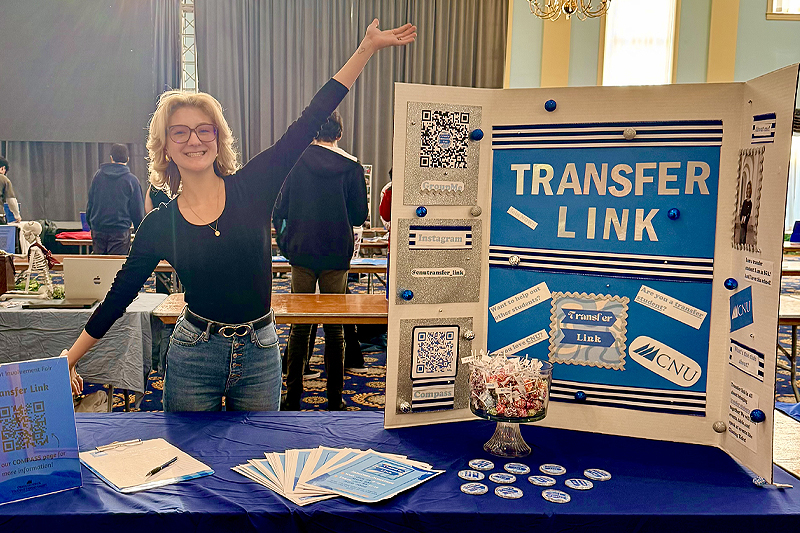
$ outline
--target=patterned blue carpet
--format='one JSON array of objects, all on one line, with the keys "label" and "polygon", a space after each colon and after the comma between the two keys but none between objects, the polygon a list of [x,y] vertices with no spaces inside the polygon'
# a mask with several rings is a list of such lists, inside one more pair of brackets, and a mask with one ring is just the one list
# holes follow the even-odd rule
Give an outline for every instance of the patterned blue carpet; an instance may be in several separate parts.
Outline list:
[{"label": "patterned blue carpet", "polygon": [[[385,336],[374,340],[374,344],[362,344],[367,373],[362,375],[346,371],[343,395],[349,410],[383,410],[385,402],[386,357]],[[323,360],[324,336],[321,326],[317,334],[315,348],[310,360],[311,370],[322,373],[319,378],[304,381],[304,391],[301,401],[301,410],[327,410],[327,402],[325,391],[325,376]],[[163,373],[154,370],[150,375],[144,397],[136,411],[162,411],[161,394],[163,387]],[[791,403],[796,401],[791,388],[789,371],[778,369],[775,392],[776,401]],[[782,278],[782,292],[800,292],[800,277]],[[791,328],[787,326],[779,327],[778,341],[787,351],[791,349]],[[278,292],[289,292],[289,282],[287,278],[275,278],[273,282],[273,291]],[[278,331],[282,354],[288,339],[289,325],[278,326]],[[114,396],[113,411],[120,411],[124,410],[124,395],[117,390]],[[350,290],[356,293],[366,292],[366,281],[350,282]],[[85,395],[97,391],[101,386],[92,384],[86,386]],[[155,285],[153,277],[144,288],[149,292],[153,292]],[[788,359],[778,351],[778,359],[788,366]],[[58,273],[54,273],[54,282],[61,283],[61,278]],[[129,398],[132,406],[135,398],[131,394]]]}]

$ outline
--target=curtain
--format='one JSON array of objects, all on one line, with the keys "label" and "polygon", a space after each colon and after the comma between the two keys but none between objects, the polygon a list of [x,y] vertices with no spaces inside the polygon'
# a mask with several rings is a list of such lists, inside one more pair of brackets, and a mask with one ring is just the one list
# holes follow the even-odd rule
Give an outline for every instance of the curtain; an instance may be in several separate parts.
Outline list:
[{"label": "curtain", "polygon": [[274,143],[297,117],[316,92],[346,61],[355,50],[370,22],[377,17],[383,30],[410,21],[418,26],[417,42],[408,47],[383,50],[373,58],[339,108],[344,124],[341,147],[359,158],[362,164],[373,164],[372,223],[378,223],[378,192],[388,180],[388,172],[392,165],[394,82],[401,82],[493,88],[502,87],[504,69],[508,8],[508,0],[306,0],[299,2],[288,0],[195,0],[196,33],[199,89],[215,96],[223,106],[226,117],[238,140],[243,162]]},{"label": "curtain", "polygon": [[[22,217],[26,220],[47,219],[58,221],[79,221],[79,212],[85,211],[88,199],[88,191],[92,179],[100,164],[110,161],[110,150],[113,143],[86,143],[40,142],[5,140],[0,143],[0,151],[9,161],[11,167],[8,176],[12,182],[20,207]],[[151,17],[154,25],[152,37],[154,41],[153,79],[154,105],[158,95],[167,88],[178,87],[180,80],[180,0],[151,0]],[[142,143],[127,144],[130,155],[129,167],[132,173],[138,177],[144,191],[147,185],[147,152],[145,146],[146,124],[142,124]]]}]

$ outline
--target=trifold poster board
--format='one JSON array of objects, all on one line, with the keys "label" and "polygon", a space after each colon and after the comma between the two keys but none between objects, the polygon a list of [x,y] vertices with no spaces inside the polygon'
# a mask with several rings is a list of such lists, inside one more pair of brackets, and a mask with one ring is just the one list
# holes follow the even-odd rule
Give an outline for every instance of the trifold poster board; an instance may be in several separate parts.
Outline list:
[{"label": "trifold poster board", "polygon": [[[774,383],[785,202],[798,66],[794,65],[744,83],[626,87],[603,87],[496,90],[398,84],[396,90],[388,352],[385,426],[394,427],[469,419],[469,366],[460,359],[481,351],[541,359],[554,363],[550,408],[541,425],[720,447],[760,475],[771,480]],[[767,419],[753,423],[750,413],[761,410]]]},{"label": "trifold poster board", "polygon": [[6,503],[80,487],[82,483],[78,455],[77,435],[72,400],[67,357],[59,357],[0,365],[0,504]]}]

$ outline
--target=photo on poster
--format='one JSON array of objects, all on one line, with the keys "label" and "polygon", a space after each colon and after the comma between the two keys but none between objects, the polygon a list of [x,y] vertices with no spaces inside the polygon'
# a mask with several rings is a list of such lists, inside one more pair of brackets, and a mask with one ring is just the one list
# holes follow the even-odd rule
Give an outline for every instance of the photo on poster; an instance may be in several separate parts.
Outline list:
[{"label": "photo on poster", "polygon": [[745,250],[753,252],[758,252],[757,234],[763,173],[764,147],[740,150],[739,157],[736,199],[733,223],[732,245],[734,249]]}]

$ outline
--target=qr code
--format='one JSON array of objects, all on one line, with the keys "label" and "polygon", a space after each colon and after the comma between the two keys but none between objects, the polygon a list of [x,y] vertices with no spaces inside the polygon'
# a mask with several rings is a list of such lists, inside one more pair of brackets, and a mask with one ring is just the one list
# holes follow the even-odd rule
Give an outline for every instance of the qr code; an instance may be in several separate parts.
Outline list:
[{"label": "qr code", "polygon": [[467,168],[467,150],[469,143],[469,113],[465,112],[429,110],[422,110],[421,129],[420,167],[433,168]]},{"label": "qr code", "polygon": [[413,358],[412,378],[435,377],[448,377],[455,376],[458,352],[458,326],[446,326],[442,327],[418,327],[414,329]]},{"label": "qr code", "polygon": [[33,403],[0,407],[0,437],[3,452],[11,452],[44,445],[48,443],[47,424],[45,413],[45,405],[43,401],[33,402]]}]

